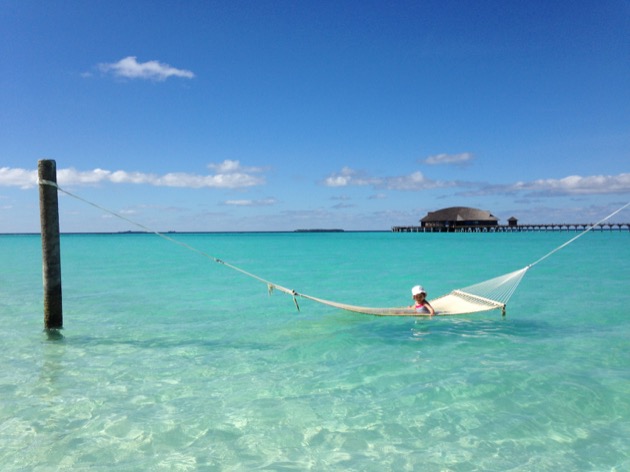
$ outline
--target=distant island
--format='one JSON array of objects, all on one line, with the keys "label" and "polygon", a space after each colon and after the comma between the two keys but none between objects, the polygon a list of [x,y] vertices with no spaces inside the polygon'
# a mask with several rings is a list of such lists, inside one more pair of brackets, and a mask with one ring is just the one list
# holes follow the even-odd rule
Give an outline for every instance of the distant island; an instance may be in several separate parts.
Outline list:
[{"label": "distant island", "polygon": [[325,229],[316,228],[312,229],[296,229],[295,232],[314,232],[318,233],[325,232],[344,232],[344,230],[342,229]]}]

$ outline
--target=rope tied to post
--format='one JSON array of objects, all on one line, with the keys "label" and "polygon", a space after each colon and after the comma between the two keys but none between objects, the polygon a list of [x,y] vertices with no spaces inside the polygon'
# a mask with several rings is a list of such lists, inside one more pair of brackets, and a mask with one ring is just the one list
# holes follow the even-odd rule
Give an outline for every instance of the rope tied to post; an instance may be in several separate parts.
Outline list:
[{"label": "rope tied to post", "polygon": [[69,196],[85,203],[104,212],[112,215],[142,229],[147,232],[154,234],[165,240],[178,245],[209,259],[214,262],[223,265],[244,275],[262,282],[268,286],[269,294],[275,289],[287,294],[292,295],[294,303],[298,311],[300,311],[296,296],[303,296],[293,290],[274,283],[216,257],[186,243],[173,238],[167,235],[128,218],[107,208],[92,202],[62,188],[55,182],[44,179],[38,179],[38,185],[46,185],[54,187],[59,191]]}]

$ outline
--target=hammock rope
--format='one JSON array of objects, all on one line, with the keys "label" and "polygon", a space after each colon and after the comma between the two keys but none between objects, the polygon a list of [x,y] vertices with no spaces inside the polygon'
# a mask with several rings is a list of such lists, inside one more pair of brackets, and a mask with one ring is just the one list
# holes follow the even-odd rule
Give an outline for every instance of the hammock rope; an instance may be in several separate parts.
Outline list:
[{"label": "hammock rope", "polygon": [[556,252],[562,249],[570,244],[587,233],[625,209],[630,206],[630,202],[627,203],[610,214],[597,222],[591,225],[583,231],[563,244],[554,249],[533,263],[528,266],[532,267],[540,262],[544,260]]},{"label": "hammock rope", "polygon": [[[468,314],[491,310],[500,309],[504,315],[506,305],[527,271],[553,254],[562,249],[629,206],[630,202],[593,224],[577,235],[527,266],[515,271],[472,285],[458,289],[430,301],[438,316]],[[127,222],[147,232],[152,233],[169,242],[173,243],[251,278],[266,284],[270,295],[276,290],[292,296],[296,309],[300,311],[298,297],[329,306],[357,313],[379,316],[428,316],[428,314],[418,313],[414,308],[406,307],[380,308],[351,305],[324,299],[301,293],[270,281],[211,255],[188,244],[171,237],[81,197],[62,188],[55,182],[47,180],[39,180],[38,185],[48,185],[71,197]]]},{"label": "hammock rope", "polygon": [[295,294],[293,290],[287,288],[271,282],[264,279],[239,267],[222,260],[207,253],[186,243],[173,238],[165,234],[155,230],[122,215],[81,197],[62,188],[55,182],[41,179],[38,184],[53,186],[63,193],[73,198],[85,203],[102,211],[125,221],[145,231],[156,235],[169,242],[173,243],[229,268],[249,277],[257,280],[266,284],[270,294],[275,289],[288,294]]}]

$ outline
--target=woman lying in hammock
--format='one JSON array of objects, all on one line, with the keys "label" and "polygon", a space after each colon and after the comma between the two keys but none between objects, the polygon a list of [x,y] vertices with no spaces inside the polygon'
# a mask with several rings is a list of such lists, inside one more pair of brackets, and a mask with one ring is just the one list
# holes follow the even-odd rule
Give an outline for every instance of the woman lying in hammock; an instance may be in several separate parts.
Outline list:
[{"label": "woman lying in hammock", "polygon": [[418,285],[412,288],[412,296],[415,302],[415,305],[413,305],[409,308],[415,308],[416,312],[421,313],[427,313],[432,316],[435,314],[435,310],[431,305],[426,299],[426,291],[422,286]]}]

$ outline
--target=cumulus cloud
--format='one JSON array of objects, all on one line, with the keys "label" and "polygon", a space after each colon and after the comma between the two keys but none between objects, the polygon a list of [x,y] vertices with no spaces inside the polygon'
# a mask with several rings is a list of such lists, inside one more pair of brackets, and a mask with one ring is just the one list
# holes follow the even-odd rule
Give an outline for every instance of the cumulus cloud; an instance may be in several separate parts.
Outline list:
[{"label": "cumulus cloud", "polygon": [[403,176],[388,177],[384,179],[383,187],[392,190],[409,190],[414,191],[448,187],[457,185],[455,182],[436,181],[425,177],[421,172],[417,171],[409,175]]},{"label": "cumulus cloud", "polygon": [[356,186],[375,185],[379,185],[380,179],[368,177],[363,173],[345,166],[339,173],[334,173],[328,177],[323,182],[325,186],[334,187]]},{"label": "cumulus cloud", "polygon": [[0,186],[13,187],[18,187],[26,189],[35,186],[38,178],[36,170],[29,170],[18,168],[0,167]]},{"label": "cumulus cloud", "polygon": [[331,187],[342,187],[350,185],[353,179],[353,174],[356,172],[345,166],[340,173],[335,173],[331,175],[324,180],[324,185]]},{"label": "cumulus cloud", "polygon": [[455,185],[454,183],[435,181],[427,178],[420,172],[415,172],[409,175],[400,176],[378,177],[372,177],[354,170],[348,167],[344,167],[339,173],[335,173],[331,175],[324,180],[324,185],[331,187],[362,186],[369,185],[375,188],[383,188],[391,190],[421,190]]},{"label": "cumulus cloud", "polygon": [[[57,170],[57,180],[60,186],[84,185],[88,186],[103,183],[126,184],[140,184],[169,187],[202,188],[224,188],[228,189],[241,188],[261,185],[265,183],[264,178],[259,175],[263,169],[251,167],[242,167],[238,161],[227,160],[217,164],[211,164],[208,168],[215,169],[215,174],[203,175],[177,172],[160,175],[150,173],[130,172],[122,170],[112,171],[98,168],[88,171],[80,171],[73,168],[61,169]],[[1,167],[0,172],[0,186],[10,186],[24,188],[31,188],[37,184],[37,171],[17,168]]]},{"label": "cumulus cloud", "polygon": [[163,81],[171,77],[178,77],[191,79],[195,77],[194,73],[190,70],[178,69],[155,60],[139,63],[135,56],[128,56],[115,63],[104,63],[98,64],[97,69],[104,73],[113,75],[117,77],[132,79],[145,79],[159,81]]},{"label": "cumulus cloud", "polygon": [[238,160],[225,160],[221,163],[212,163],[208,165],[208,168],[218,173],[222,174],[247,173],[259,173],[264,172],[265,169],[260,167],[254,167],[242,166]]},{"label": "cumulus cloud", "polygon": [[508,188],[512,190],[531,192],[538,194],[563,195],[582,195],[603,194],[630,193],[630,173],[623,173],[616,175],[604,175],[586,176],[584,177],[575,175],[569,176],[559,179],[541,179],[530,182],[518,182]]},{"label": "cumulus cloud", "polygon": [[459,195],[493,195],[521,193],[526,193],[544,196],[565,195],[586,195],[630,193],[630,173],[622,173],[617,175],[569,176],[558,179],[540,179],[528,182],[518,182],[511,184],[484,185],[480,183],[455,181],[443,181],[427,178],[423,173],[418,171],[408,175],[379,177],[371,177],[345,166],[340,172],[332,174],[324,180],[323,184],[330,187],[362,186],[369,185],[376,189],[398,190],[405,191],[418,191],[441,188],[465,187],[469,189],[477,187],[477,190],[469,190]]},{"label": "cumulus cloud", "polygon": [[453,154],[439,154],[430,156],[425,159],[424,163],[431,165],[465,165],[470,164],[474,156],[470,153],[466,152],[467,153]]}]

